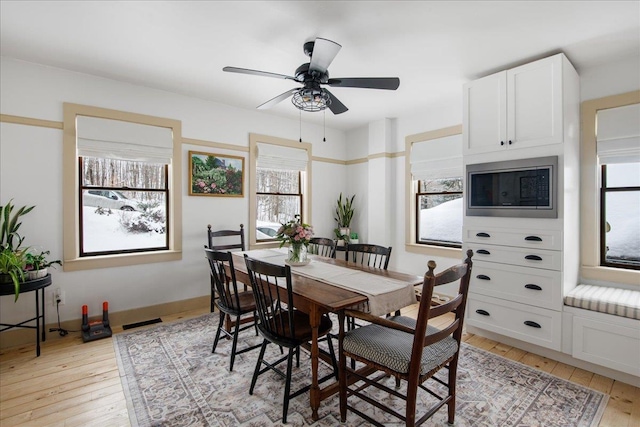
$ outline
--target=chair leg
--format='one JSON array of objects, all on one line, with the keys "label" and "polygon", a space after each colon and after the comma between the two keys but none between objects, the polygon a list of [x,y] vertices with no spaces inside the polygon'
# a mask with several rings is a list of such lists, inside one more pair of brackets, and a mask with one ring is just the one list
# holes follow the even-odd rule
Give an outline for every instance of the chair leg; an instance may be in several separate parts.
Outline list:
[{"label": "chair leg", "polygon": [[258,336],[258,334],[259,334],[257,325],[258,323],[258,319],[256,311],[254,311],[253,314],[254,323],[255,335]]},{"label": "chair leg", "polygon": [[240,326],[240,316],[239,314],[236,318],[234,330],[233,334],[233,338],[232,349],[230,359],[230,372],[232,372],[236,354],[237,344]]},{"label": "chair leg", "polygon": [[268,343],[269,342],[265,339],[262,344],[261,349],[256,365],[252,379],[249,394],[252,395],[262,363],[264,355]]},{"label": "chair leg", "polygon": [[296,368],[299,368],[300,366],[300,347],[297,347],[295,352],[296,358]]},{"label": "chair leg", "polygon": [[[347,377],[346,356],[343,351],[342,342],[340,338],[338,342],[339,364],[339,391],[340,413],[340,419],[342,423],[346,422],[347,410]],[[339,337],[342,338],[344,334],[344,323],[343,321],[344,317],[343,314],[340,318],[340,330]]]},{"label": "chair leg", "polygon": [[449,395],[451,398],[447,404],[448,412],[448,424],[454,424],[455,412],[456,401],[455,400],[456,396],[455,392],[456,388],[457,370],[458,358],[456,357],[450,362],[449,366],[448,381]]},{"label": "chair leg", "polygon": [[289,351],[287,361],[287,367],[285,387],[284,393],[283,412],[283,424],[286,424],[288,411],[292,372],[293,356],[295,351],[299,358],[299,347],[295,348],[290,348]]},{"label": "chair leg", "polygon": [[418,385],[417,379],[411,379],[407,382],[406,405],[406,427],[415,427],[416,409],[416,405]]},{"label": "chair leg", "polygon": [[214,342],[212,349],[212,353],[214,353],[218,343],[220,337],[221,331],[222,326],[223,328],[222,321],[223,323],[224,314],[221,310],[219,313],[219,322]]}]

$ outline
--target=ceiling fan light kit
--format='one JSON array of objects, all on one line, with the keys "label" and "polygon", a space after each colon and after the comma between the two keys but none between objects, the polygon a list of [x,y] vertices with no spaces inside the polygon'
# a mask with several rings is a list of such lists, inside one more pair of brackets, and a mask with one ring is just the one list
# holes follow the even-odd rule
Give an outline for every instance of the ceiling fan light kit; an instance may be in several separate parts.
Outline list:
[{"label": "ceiling fan light kit", "polygon": [[292,80],[304,85],[302,87],[291,89],[260,105],[257,109],[265,109],[270,108],[287,98],[292,97],[292,102],[300,111],[315,112],[322,111],[327,108],[334,114],[340,114],[345,112],[349,109],[329,91],[320,85],[327,85],[333,87],[348,87],[374,89],[395,90],[399,87],[399,78],[395,77],[369,78],[329,78],[328,68],[341,48],[339,44],[328,39],[316,38],[315,40],[304,43],[303,48],[304,54],[310,57],[310,63],[305,63],[298,67],[295,73],[295,77],[281,74],[249,69],[233,67],[224,67],[222,71]]}]

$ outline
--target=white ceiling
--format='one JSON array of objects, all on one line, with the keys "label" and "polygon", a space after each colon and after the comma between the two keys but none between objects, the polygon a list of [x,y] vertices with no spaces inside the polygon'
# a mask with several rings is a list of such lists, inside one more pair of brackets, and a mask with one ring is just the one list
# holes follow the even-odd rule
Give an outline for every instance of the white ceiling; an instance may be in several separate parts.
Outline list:
[{"label": "white ceiling", "polygon": [[[226,65],[292,75],[297,67],[308,60],[301,49],[304,42],[321,36],[343,45],[330,67],[330,77],[399,77],[401,82],[398,91],[345,88],[332,88],[332,92],[350,109],[337,117],[327,112],[326,126],[347,130],[384,117],[396,117],[420,111],[461,96],[463,83],[481,76],[558,52],[564,52],[579,71],[611,61],[640,56],[640,1],[544,1],[530,2],[440,1],[324,2],[170,1],[162,2],[140,1],[0,1],[0,55],[87,73],[251,109],[297,85],[292,81],[222,72]],[[298,118],[298,110],[287,100],[265,113]],[[322,113],[304,113],[303,120],[322,123]]]}]

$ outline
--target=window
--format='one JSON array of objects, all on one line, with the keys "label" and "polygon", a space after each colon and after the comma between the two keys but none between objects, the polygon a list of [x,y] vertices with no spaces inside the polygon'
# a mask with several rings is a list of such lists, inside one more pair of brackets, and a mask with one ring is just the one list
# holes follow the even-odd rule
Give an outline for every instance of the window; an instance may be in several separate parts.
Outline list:
[{"label": "window", "polygon": [[[621,215],[616,210],[628,208],[618,199],[629,197],[638,191],[628,191],[620,188],[639,186],[638,181],[622,172],[621,168],[633,167],[624,164],[640,164],[640,90],[581,102],[581,107],[580,212],[581,260],[580,277],[586,281],[625,284],[637,287],[640,282],[640,270],[618,262],[622,255],[629,258],[630,250],[620,250],[625,244],[616,235],[623,228],[615,217]],[[608,221],[610,231],[606,232]],[[629,233],[637,232],[630,228]]]},{"label": "window", "polygon": [[63,194],[64,270],[68,271],[179,260],[182,256],[181,213],[181,125],[179,121],[74,104],[64,103]]},{"label": "window", "polygon": [[416,204],[417,209],[416,216],[416,242],[421,244],[437,245],[455,247],[461,247],[462,239],[463,200],[462,193],[462,177],[448,178],[417,181]]},{"label": "window", "polygon": [[640,162],[633,163],[607,164],[601,166],[601,189],[600,193],[601,215],[600,233],[601,237],[601,265],[612,267],[634,269],[640,269]]},{"label": "window", "polygon": [[302,178],[302,172],[296,171],[269,169],[258,167],[256,171],[257,182],[256,197],[257,204],[256,241],[263,241],[274,240],[280,226],[302,212],[302,190],[301,186]]},{"label": "window", "polygon": [[408,197],[411,201],[406,212],[412,215],[407,219],[410,223],[407,229],[407,243],[427,247],[461,248],[462,240],[463,205],[463,172],[461,126],[448,128],[407,137],[406,143],[407,163],[409,186],[411,193]]},{"label": "window", "polygon": [[288,140],[262,135],[250,134],[250,169],[249,182],[251,197],[249,208],[251,221],[255,221],[254,225],[249,228],[249,245],[254,248],[264,245],[272,245],[276,243],[275,236],[282,223],[292,220],[296,214],[300,214],[304,222],[311,223],[310,189],[309,178],[311,171],[311,144]]},{"label": "window", "polygon": [[79,162],[82,177],[80,186],[81,202],[79,206],[80,257],[120,253],[165,250],[169,248],[167,216],[169,195],[168,182],[168,164],[137,162],[114,159],[90,157],[80,157]]}]

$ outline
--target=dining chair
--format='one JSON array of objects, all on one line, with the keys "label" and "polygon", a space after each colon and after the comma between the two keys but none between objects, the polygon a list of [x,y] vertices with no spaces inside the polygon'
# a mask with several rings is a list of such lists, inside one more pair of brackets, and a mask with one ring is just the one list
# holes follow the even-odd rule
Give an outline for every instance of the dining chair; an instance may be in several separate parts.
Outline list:
[{"label": "dining chair", "polygon": [[[371,244],[351,244],[347,243],[345,246],[345,260],[350,262],[382,269],[386,270],[389,264],[392,247],[387,247]],[[348,320],[348,324],[350,329],[358,326],[353,318],[349,317]],[[396,310],[395,315],[399,316],[401,314],[400,310]]]},{"label": "dining chair", "polygon": [[[220,315],[216,334],[211,353],[215,353],[221,334],[233,340],[230,358],[230,370],[232,372],[236,355],[241,354],[260,347],[260,344],[237,350],[238,333],[253,327],[258,335],[257,325],[256,306],[252,292],[238,292],[234,266],[231,252],[216,251],[209,249],[204,250],[210,266],[211,276],[219,296],[216,302]],[[226,316],[233,317],[233,331],[227,330],[223,325]],[[252,317],[240,318],[250,313]]]},{"label": "dining chair", "polygon": [[[376,426],[383,427],[381,423],[349,404],[348,398],[355,396],[398,418],[411,427],[421,424],[446,404],[448,408],[448,423],[453,425],[455,414],[455,394],[458,362],[466,303],[472,266],[473,251],[468,250],[466,260],[435,275],[436,262],[428,261],[428,270],[423,278],[422,294],[417,319],[400,316],[382,318],[346,309],[346,314],[371,322],[365,326],[345,332],[344,314],[341,314],[339,337],[340,381],[339,379],[341,421],[345,423],[348,409]],[[370,386],[386,392],[405,401],[406,406],[404,415],[384,405],[387,399],[373,399],[364,392]],[[448,302],[438,306],[430,306],[434,287],[459,281],[457,295]],[[416,421],[416,407],[418,389],[424,390],[439,400]],[[406,393],[402,394],[397,386],[395,390],[380,382],[389,376],[407,382]],[[453,312],[454,318],[441,329],[429,325],[429,320]],[[346,357],[357,360],[372,370],[365,375],[346,365]],[[447,395],[441,396],[442,392],[427,388],[423,383],[430,379],[446,387]],[[449,370],[446,378],[433,377],[442,368]],[[369,378],[378,371],[385,374],[376,378]]]},{"label": "dining chair", "polygon": [[371,244],[351,244],[347,243],[345,249],[345,260],[347,261],[378,268],[388,269],[392,247],[387,247]]},{"label": "dining chair", "polygon": [[[222,230],[212,231],[212,227],[209,223],[207,226],[207,244],[205,248],[219,251],[226,250],[236,250],[245,251],[244,225],[240,224],[240,230]],[[215,307],[216,292],[213,278],[211,278],[211,290],[210,311],[213,312]],[[245,292],[247,289],[246,284],[244,288]]]},{"label": "dining chair", "polygon": [[[264,338],[252,379],[249,393],[252,395],[259,376],[267,371],[272,370],[285,379],[282,423],[286,423],[289,404],[289,400],[309,390],[310,384],[294,392],[291,392],[291,382],[293,358],[296,354],[296,366],[299,367],[299,353],[301,345],[312,340],[312,335],[309,316],[294,308],[291,272],[290,266],[280,266],[249,258],[245,253],[245,261],[253,292],[259,318],[258,329],[260,333]],[[264,360],[265,351],[269,342],[288,349],[288,353],[276,361],[268,362]],[[318,331],[318,337],[327,336],[332,327],[332,323],[328,316],[322,315]],[[335,361],[334,350],[329,336],[329,356]],[[284,361],[288,362],[285,374],[277,366]],[[335,372],[331,373],[318,381],[321,382],[334,376]]]},{"label": "dining chair", "polygon": [[333,239],[327,238],[318,237],[310,238],[309,249],[309,253],[318,255],[330,258],[336,258],[336,243]]}]

